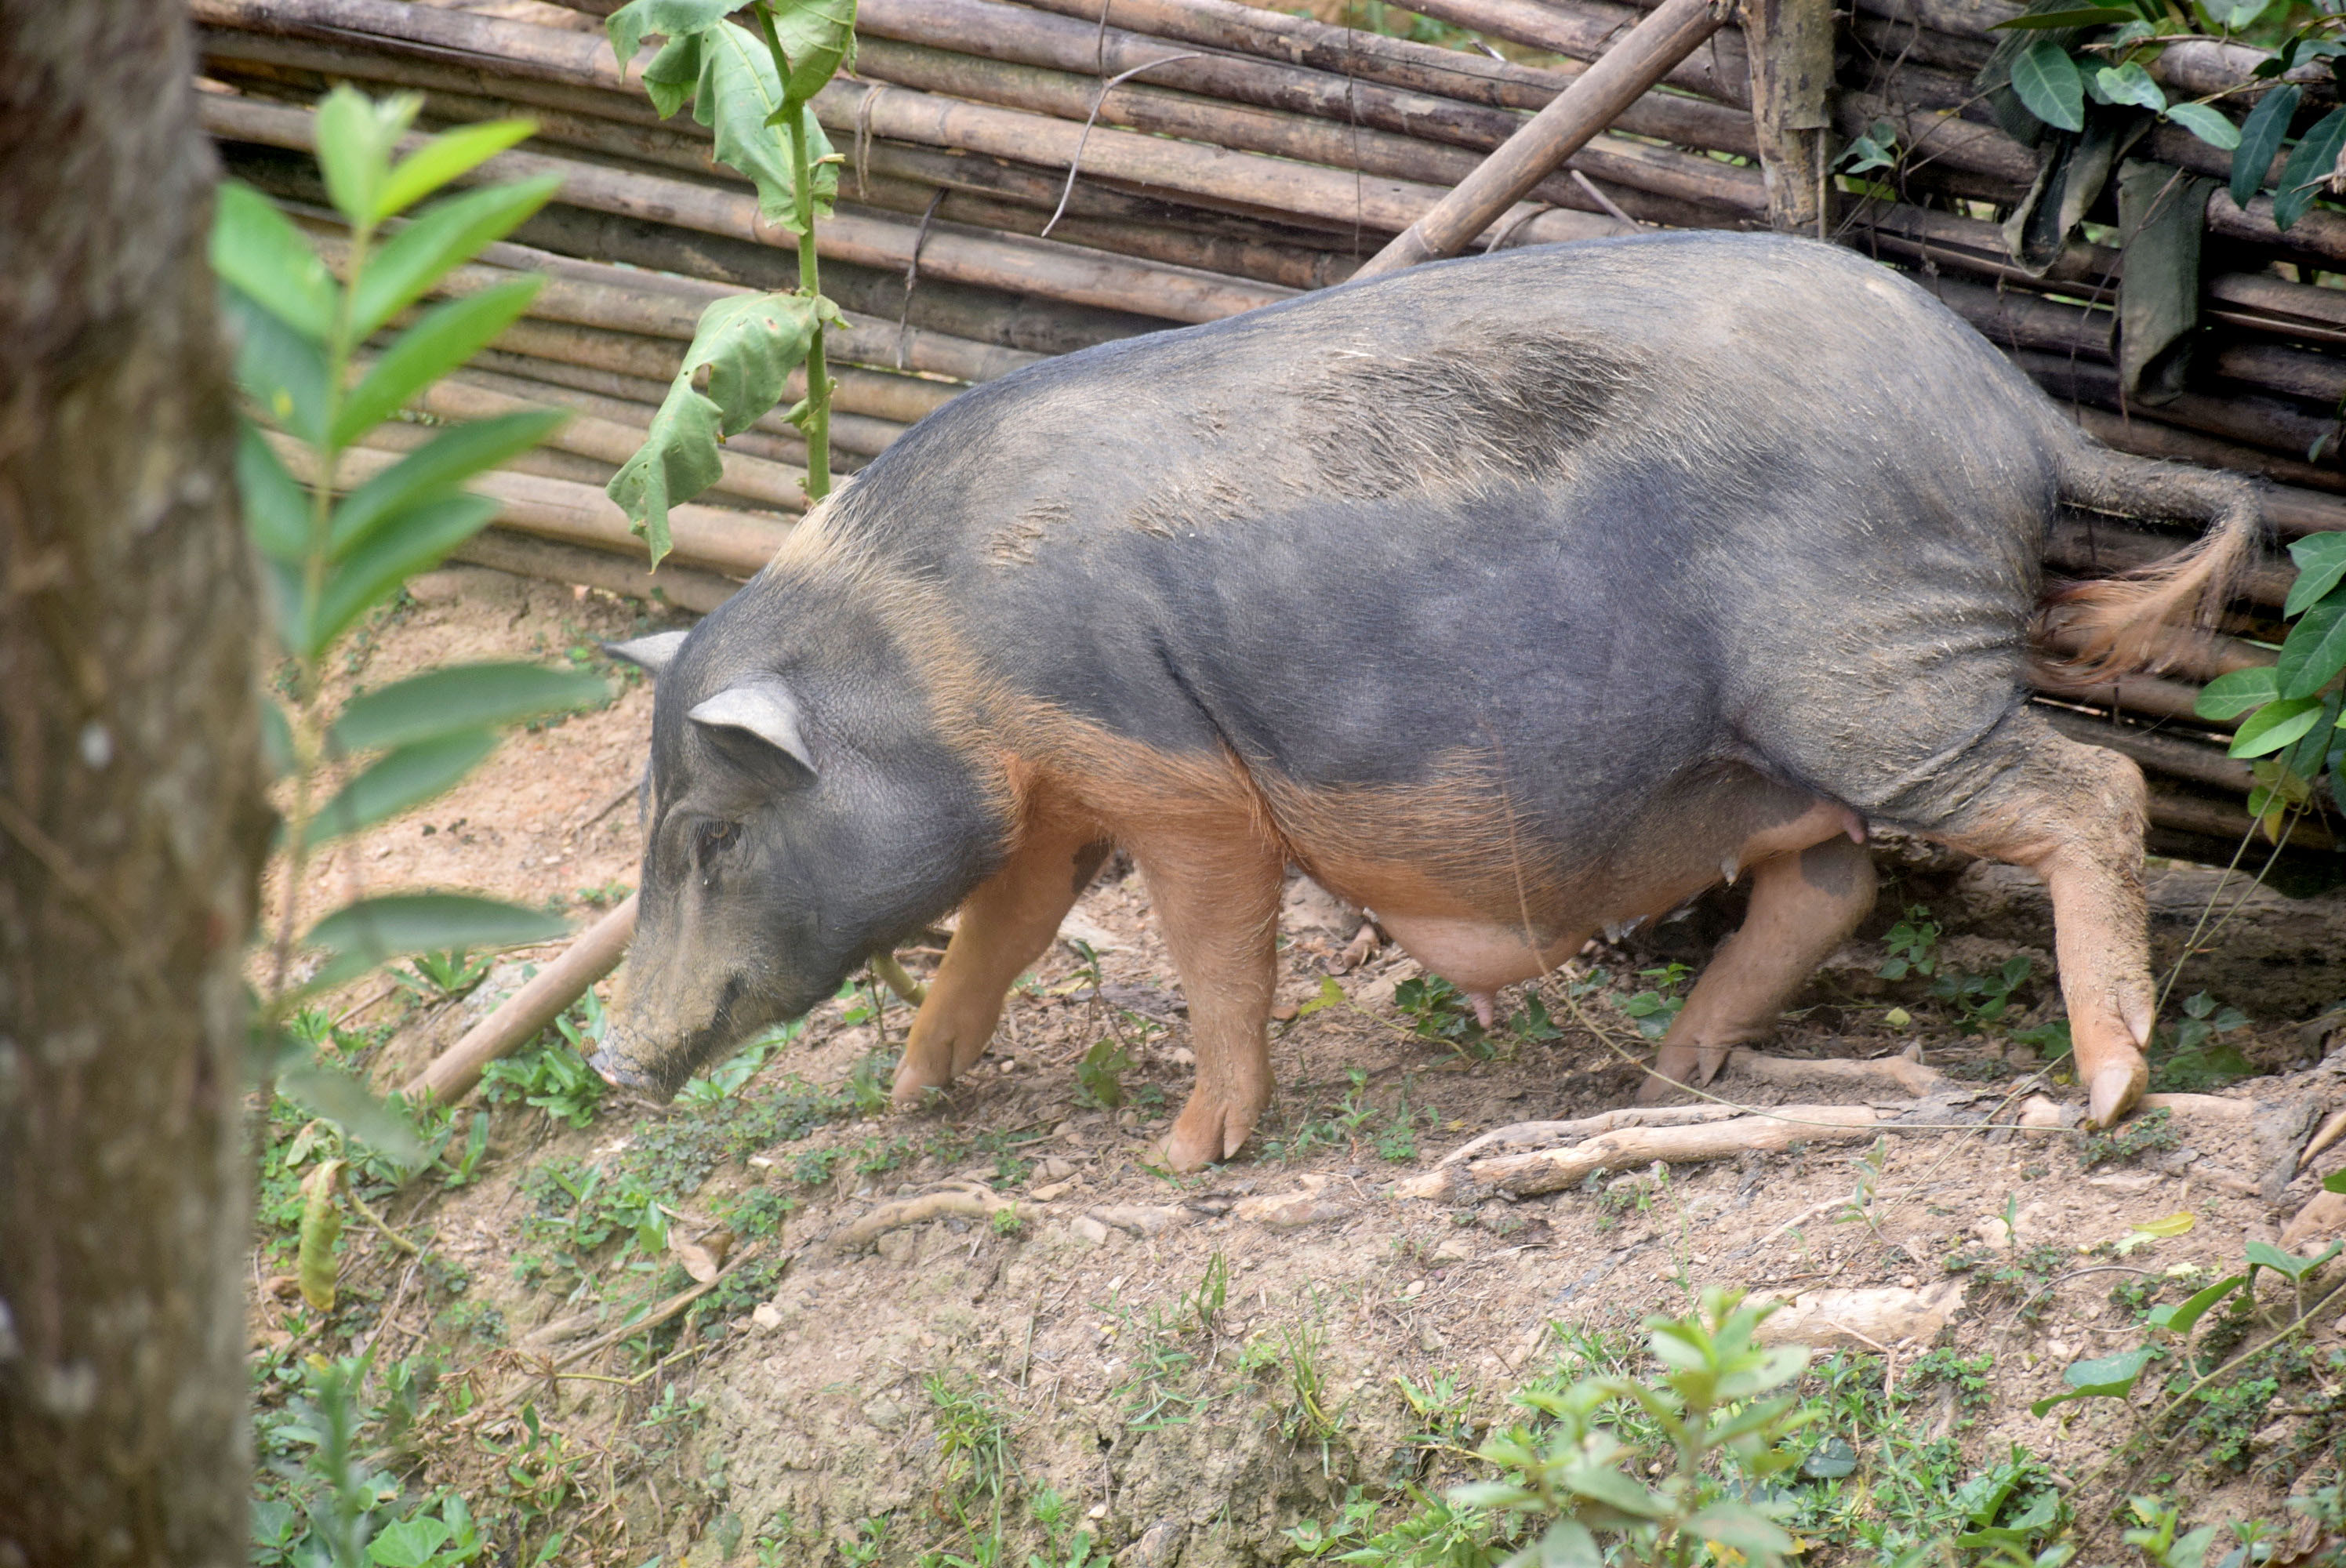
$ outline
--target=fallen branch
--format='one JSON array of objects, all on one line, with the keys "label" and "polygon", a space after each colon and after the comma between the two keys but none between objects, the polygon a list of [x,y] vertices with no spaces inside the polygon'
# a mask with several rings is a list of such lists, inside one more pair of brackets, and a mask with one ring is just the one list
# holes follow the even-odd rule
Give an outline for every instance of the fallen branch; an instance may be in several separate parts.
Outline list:
[{"label": "fallen branch", "polygon": [[1752,1077],[1770,1084],[1785,1084],[1821,1080],[1856,1086],[1871,1085],[1894,1088],[1919,1098],[1948,1086],[1945,1075],[1921,1063],[1899,1055],[1874,1059],[1781,1057],[1739,1048],[1730,1053],[1726,1064],[1727,1073]]},{"label": "fallen branch", "polygon": [[1402,1196],[1454,1202],[1466,1195],[1496,1192],[1527,1196],[1571,1187],[1597,1171],[1634,1168],[1658,1161],[1672,1164],[1733,1158],[1750,1151],[1780,1151],[1798,1143],[1837,1143],[1869,1140],[1882,1131],[1894,1114],[1870,1106],[1807,1104],[1675,1126],[1628,1126],[1600,1133],[1567,1147],[1531,1150],[1438,1167],[1395,1188]]},{"label": "fallen branch", "polygon": [[1015,1209],[1016,1204],[978,1183],[961,1183],[949,1187],[879,1205],[861,1218],[833,1232],[815,1245],[831,1252],[857,1252],[872,1247],[882,1235],[903,1227],[954,1216],[990,1222],[996,1213]]}]

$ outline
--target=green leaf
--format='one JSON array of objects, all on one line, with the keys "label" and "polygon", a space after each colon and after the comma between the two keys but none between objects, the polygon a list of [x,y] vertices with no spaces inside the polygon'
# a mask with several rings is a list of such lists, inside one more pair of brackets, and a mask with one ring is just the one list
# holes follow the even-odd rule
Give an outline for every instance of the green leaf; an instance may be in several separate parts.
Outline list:
[{"label": "green leaf", "polygon": [[605,29],[622,69],[636,57],[645,35],[662,35],[673,39],[703,32],[744,4],[744,0],[632,0],[607,16]]},{"label": "green leaf", "polygon": [[421,893],[387,895],[359,901],[332,913],[311,929],[303,941],[306,946],[327,949],[334,956],[311,983],[312,988],[340,984],[396,957],[441,949],[483,950],[550,942],[565,934],[565,923],[543,911],[461,894]]},{"label": "green leaf", "polygon": [[241,183],[228,180],[218,188],[209,258],[217,274],[304,337],[321,343],[332,334],[342,288],[293,223],[266,197]]},{"label": "green leaf", "polygon": [[313,1051],[287,1052],[280,1060],[275,1079],[278,1092],[309,1115],[333,1123],[350,1136],[404,1167],[419,1166],[428,1157],[412,1125],[394,1106],[375,1096],[362,1080],[320,1061]]},{"label": "green leaf", "polygon": [[607,682],[589,673],[520,663],[488,663],[439,667],[351,698],[330,731],[334,743],[349,753],[403,746],[438,738],[464,728],[502,727],[540,715],[589,708],[610,696]]},{"label": "green leaf", "polygon": [[2153,1308],[2148,1322],[2180,1336],[2188,1336],[2206,1313],[2245,1283],[2246,1275],[2234,1275],[2202,1289],[2181,1303]]},{"label": "green leaf", "polygon": [[2074,132],[2083,128],[2083,80],[2076,65],[2060,44],[2047,38],[2032,44],[2013,59],[2010,83],[2026,108],[2048,125]]},{"label": "green leaf", "polygon": [[648,540],[651,565],[656,568],[671,549],[668,510],[714,484],[721,475],[718,440],[719,412],[716,404],[691,388],[688,375],[677,378],[652,423],[645,444],[621,466],[607,485],[607,493]]},{"label": "green leaf", "polygon": [[2321,1186],[2323,1190],[2335,1193],[2346,1193],[2346,1168],[2341,1168],[2322,1178]]},{"label": "green leaf", "polygon": [[250,424],[240,424],[235,470],[248,535],[258,551],[272,561],[299,565],[308,555],[311,521],[311,494],[293,479],[265,438]]},{"label": "green leaf", "polygon": [[2088,5],[2022,15],[1994,25],[1990,30],[2035,30],[2039,29],[2096,26],[2123,23],[2134,19],[2136,13],[2127,7]]},{"label": "green leaf", "polygon": [[2131,1392],[2141,1371],[2157,1352],[2154,1347],[2144,1346],[2106,1357],[2075,1362],[2064,1370],[2064,1380],[2076,1391],[2034,1402],[2030,1410],[2040,1418],[2054,1407],[2080,1398],[2124,1398]]},{"label": "green leaf", "polygon": [[[702,314],[686,359],[648,433],[645,444],[616,473],[606,491],[648,540],[654,565],[669,551],[668,509],[707,488],[721,476],[718,440],[746,429],[780,400],[791,370],[803,361],[817,323],[834,317],[825,302],[790,293],[732,296],[711,304]],[[697,372],[707,369],[707,393],[693,388]]]},{"label": "green leaf", "polygon": [[495,749],[501,737],[492,729],[465,729],[395,748],[352,779],[321,811],[311,826],[311,842],[321,843],[350,835],[436,797],[458,782]]},{"label": "green leaf", "polygon": [[315,444],[321,434],[328,399],[328,373],[323,350],[233,286],[221,289],[222,311],[232,322],[237,343],[235,374],[240,385],[270,421],[306,443]]},{"label": "green leaf", "polygon": [[2249,758],[2265,755],[2295,742],[2312,728],[2320,715],[2321,704],[2319,698],[2310,697],[2295,699],[2279,698],[2262,707],[2242,723],[2227,754],[2234,758]]},{"label": "green leaf", "polygon": [[1590,1529],[1574,1519],[1565,1518],[1554,1522],[1529,1552],[1515,1560],[1520,1563],[1528,1557],[1530,1568],[1605,1568],[1606,1558]]},{"label": "green leaf", "polygon": [[[709,28],[694,38],[698,76],[693,93],[694,117],[713,131],[717,158],[758,186],[760,215],[769,221],[799,233],[790,144],[795,125],[770,123],[785,103],[784,91],[763,41],[729,21]],[[814,184],[812,199],[817,217],[827,215],[836,194],[836,167],[825,162],[833,149],[811,116],[803,119],[808,137],[807,159]]]},{"label": "green leaf", "polygon": [[412,508],[453,495],[465,481],[534,446],[569,418],[566,410],[520,411],[452,426],[350,492],[332,515],[330,555],[337,560],[370,539],[385,522]]},{"label": "green leaf", "polygon": [[523,117],[466,125],[434,137],[393,168],[378,198],[377,219],[390,218],[535,133],[536,122]]},{"label": "green leaf", "polygon": [[784,85],[785,103],[769,121],[774,123],[812,99],[843,65],[852,60],[856,0],[776,0],[769,7],[777,40],[790,68]]},{"label": "green leaf", "polygon": [[2290,587],[2283,610],[2284,616],[2294,617],[2325,596],[2346,577],[2346,532],[2326,532],[2308,535],[2293,543],[2289,550],[2300,574]]},{"label": "green leaf", "polygon": [[672,36],[641,74],[648,95],[662,118],[672,117],[696,96],[701,79],[703,53],[699,33]]},{"label": "green leaf", "polygon": [[304,616],[289,640],[305,657],[317,657],[354,619],[414,574],[437,565],[447,552],[479,532],[496,514],[500,503],[489,497],[460,494],[406,511],[341,561],[328,578],[319,603]]},{"label": "green leaf", "polygon": [[2244,209],[2264,185],[2272,162],[2285,138],[2300,97],[2300,90],[2295,85],[2284,85],[2270,91],[2258,102],[2244,122],[2230,169],[2229,190],[2235,205]]},{"label": "green leaf", "polygon": [[543,284],[543,279],[533,274],[496,285],[474,294],[444,301],[430,309],[385,351],[346,399],[331,434],[336,450],[349,445],[449,371],[464,362],[521,315]]},{"label": "green leaf", "polygon": [[419,95],[400,93],[380,100],[371,99],[347,85],[337,87],[320,106],[316,118],[319,159],[332,203],[354,226],[372,224],[388,178],[390,156],[422,106]]},{"label": "green leaf", "polygon": [[1749,1559],[1762,1561],[1789,1554],[1797,1549],[1794,1538],[1758,1512],[1741,1504],[1722,1502],[1702,1511],[1688,1521],[1684,1529],[1707,1542],[1732,1548]]},{"label": "green leaf", "polygon": [[2222,18],[2221,24],[2226,30],[2236,32],[2252,25],[2270,6],[2274,0],[2238,0]]},{"label": "green leaf", "polygon": [[2270,1268],[2294,1281],[2299,1279],[2335,1254],[2338,1246],[2334,1244],[2324,1253],[2312,1257],[2302,1257],[2288,1253],[2270,1244],[2259,1241],[2247,1243],[2244,1250],[2247,1260],[2254,1268]]},{"label": "green leaf", "polygon": [[424,1514],[394,1522],[383,1529],[368,1546],[368,1561],[381,1568],[430,1568],[440,1547],[448,1540],[451,1531],[443,1521]]},{"label": "green leaf", "polygon": [[452,271],[538,210],[561,188],[561,176],[546,175],[536,178],[470,190],[437,204],[396,233],[365,263],[352,296],[353,341],[363,339]]},{"label": "green leaf", "polygon": [[2281,647],[2275,672],[2282,699],[2311,697],[2346,667],[2346,596],[2335,593],[2305,611],[2290,629]]},{"label": "green leaf", "polygon": [[2205,103],[2183,103],[2171,106],[2166,112],[2168,119],[2182,126],[2199,139],[2218,150],[2234,151],[2240,144],[2240,128],[2218,109]]},{"label": "green leaf", "polygon": [[2168,104],[2165,93],[2138,63],[2128,61],[2116,67],[2105,66],[2096,70],[2096,80],[2103,97],[2111,103],[2138,106],[2157,113],[2167,111]]},{"label": "green leaf", "polygon": [[2279,696],[2277,677],[2272,667],[2252,667],[2221,675],[2203,687],[2193,708],[2198,718],[2219,721],[2233,718],[2271,701]]},{"label": "green leaf", "polygon": [[2346,107],[2331,111],[2305,134],[2285,163],[2274,194],[2274,216],[2277,226],[2284,230],[2292,226],[2310,207],[2336,164],[2341,146],[2346,146]]}]

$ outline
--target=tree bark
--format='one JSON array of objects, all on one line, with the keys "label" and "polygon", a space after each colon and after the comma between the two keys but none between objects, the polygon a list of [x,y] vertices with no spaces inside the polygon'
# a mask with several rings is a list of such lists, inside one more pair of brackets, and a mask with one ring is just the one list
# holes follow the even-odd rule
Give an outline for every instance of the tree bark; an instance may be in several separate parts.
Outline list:
[{"label": "tree bark", "polygon": [[250,1211],[241,1111],[246,1012],[240,970],[265,831],[254,701],[254,596],[232,489],[233,425],[205,251],[214,165],[194,116],[191,44],[181,6],[117,0],[0,0],[0,1564],[242,1563],[249,1477],[242,1268]]}]

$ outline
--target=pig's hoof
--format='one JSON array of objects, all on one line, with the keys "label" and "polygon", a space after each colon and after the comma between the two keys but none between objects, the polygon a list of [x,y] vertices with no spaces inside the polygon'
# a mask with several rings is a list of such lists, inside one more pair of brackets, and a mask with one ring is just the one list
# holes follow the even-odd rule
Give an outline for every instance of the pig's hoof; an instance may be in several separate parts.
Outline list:
[{"label": "pig's hoof", "polygon": [[1177,1173],[1188,1174],[1236,1156],[1250,1134],[1259,1113],[1192,1100],[1177,1119],[1172,1128],[1157,1146],[1165,1165]]},{"label": "pig's hoof", "polygon": [[931,1105],[943,1096],[953,1082],[950,1074],[942,1075],[921,1071],[908,1061],[899,1070],[892,1087],[892,1103],[894,1110],[900,1113],[916,1112]]},{"label": "pig's hoof", "polygon": [[1698,1052],[1690,1048],[1666,1047],[1659,1052],[1651,1070],[1644,1078],[1637,1099],[1640,1105],[1655,1105],[1671,1097],[1694,1079],[1698,1064]]},{"label": "pig's hoof", "polygon": [[2147,1064],[2138,1053],[2128,1052],[2129,1059],[2106,1063],[2093,1072],[2089,1083],[2089,1110],[2086,1125],[2096,1128],[2108,1127],[2136,1106],[2147,1084]]}]

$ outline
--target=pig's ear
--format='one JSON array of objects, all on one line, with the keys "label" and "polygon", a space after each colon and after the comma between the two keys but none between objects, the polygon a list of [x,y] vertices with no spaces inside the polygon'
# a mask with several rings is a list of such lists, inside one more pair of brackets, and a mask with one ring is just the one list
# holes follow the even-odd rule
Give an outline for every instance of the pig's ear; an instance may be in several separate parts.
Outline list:
[{"label": "pig's ear", "polygon": [[601,644],[601,649],[608,657],[635,665],[657,677],[668,664],[687,635],[684,631],[671,631],[649,636],[626,642]]},{"label": "pig's ear", "polygon": [[727,687],[689,710],[688,718],[705,727],[735,728],[751,734],[786,754],[811,772],[816,768],[801,735],[800,706],[783,681],[772,677],[761,677]]}]

